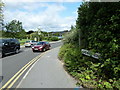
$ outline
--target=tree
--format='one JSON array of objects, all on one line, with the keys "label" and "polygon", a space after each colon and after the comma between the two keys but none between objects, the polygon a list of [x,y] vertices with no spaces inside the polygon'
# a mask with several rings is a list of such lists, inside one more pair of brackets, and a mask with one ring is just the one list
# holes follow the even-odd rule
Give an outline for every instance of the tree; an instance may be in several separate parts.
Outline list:
[{"label": "tree", "polygon": [[1,0],[0,3],[0,21],[4,20],[3,19],[3,15],[2,11],[4,11],[2,9],[4,5],[4,4]]},{"label": "tree", "polygon": [[[101,72],[98,74],[102,75],[102,74],[110,78],[117,77],[115,78],[119,78],[119,76],[120,70],[116,70],[114,69],[117,68],[119,69],[119,67],[118,63],[120,63],[119,58],[120,60],[120,54],[119,56],[120,50],[119,44],[120,40],[120,35],[119,37],[120,32],[119,28],[120,28],[120,8],[120,2],[114,3],[116,2],[98,2],[100,3],[94,2],[86,2],[81,5],[78,10],[78,17],[76,23],[77,23],[77,27],[80,32],[80,38],[82,43],[81,48],[87,49],[91,50],[95,52],[99,52],[101,55],[102,59],[97,61],[99,63],[101,63],[105,66],[101,68]],[[108,62],[109,59],[109,64]]]},{"label": "tree", "polygon": [[32,30],[31,30],[27,32],[27,34],[31,34],[35,32]]},{"label": "tree", "polygon": [[73,31],[75,28],[72,24],[71,27],[70,31]]},{"label": "tree", "polygon": [[25,35],[25,31],[22,26],[22,22],[16,20],[12,20],[11,22],[6,24],[5,26],[6,30],[5,32],[5,36],[11,38],[19,38],[19,39],[24,37]]},{"label": "tree", "polygon": [[17,38],[21,39],[25,39],[26,37],[26,33],[24,29],[22,29],[19,33],[18,31],[18,35]]},{"label": "tree", "polygon": [[[91,86],[95,88],[99,88],[101,89],[103,88],[120,89],[120,29],[120,2],[114,3],[116,2],[98,2],[100,3],[94,2],[84,2],[78,9],[78,17],[76,23],[76,29],[71,31],[65,35],[64,39],[64,45],[61,49],[61,51],[60,53],[63,60],[64,60],[67,71],[69,71],[71,75],[75,76],[76,77],[80,80],[80,84],[81,86],[81,82],[85,87],[91,88]],[[100,54],[100,58],[98,59],[96,59],[90,56],[84,55],[81,53],[81,49],[86,49],[92,53],[89,53],[93,56],[94,53],[96,53]],[[80,48],[77,48],[75,44],[77,43],[78,44],[78,34],[80,35],[80,39],[81,45],[80,43]],[[77,38],[74,37],[76,37],[77,35]]]},{"label": "tree", "polygon": [[41,32],[46,38],[48,36],[48,32],[42,31]]},{"label": "tree", "polygon": [[2,33],[3,25],[3,11],[2,13],[3,10],[2,9],[4,5],[4,4],[1,0],[0,2],[0,37],[2,37]]}]

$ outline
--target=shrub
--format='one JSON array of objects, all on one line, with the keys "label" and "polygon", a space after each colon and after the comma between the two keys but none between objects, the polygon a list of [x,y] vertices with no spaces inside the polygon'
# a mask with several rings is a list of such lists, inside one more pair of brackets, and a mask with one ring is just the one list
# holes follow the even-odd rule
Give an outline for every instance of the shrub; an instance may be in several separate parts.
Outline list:
[{"label": "shrub", "polygon": [[48,40],[53,41],[58,41],[59,40],[58,37],[52,37]]},{"label": "shrub", "polygon": [[[81,81],[84,86],[90,88],[94,87],[99,88],[115,88],[120,89],[120,44],[119,46],[120,38],[120,32],[119,28],[120,28],[119,22],[120,16],[120,3],[104,3],[88,2],[84,2],[78,9],[78,17],[76,23],[76,28],[75,28],[65,35],[63,40],[65,45],[64,45],[60,51],[60,57],[64,60],[65,64],[66,67],[70,74],[72,75]],[[96,59],[83,55],[81,55],[81,51],[76,46],[77,43],[78,45],[78,32],[80,35],[80,48],[84,49],[91,50],[96,53],[98,53],[97,52],[101,54],[101,58],[100,59]],[[66,45],[69,45],[73,47],[66,47]],[[95,8],[93,7],[98,6]]]},{"label": "shrub", "polygon": [[65,34],[64,39],[63,38],[64,43],[73,43],[73,44],[77,42],[78,40],[78,33],[76,29],[74,29],[74,30]]},{"label": "shrub", "polygon": [[43,40],[48,40],[48,37],[43,37]]},{"label": "shrub", "polygon": [[80,53],[78,48],[74,47],[75,48],[69,48],[65,54],[63,60],[64,58],[65,66],[66,66],[68,71],[71,72],[79,72],[80,68],[81,64],[82,66],[81,61],[83,60],[80,60],[81,56],[81,53]]},{"label": "shrub", "polygon": [[60,49],[59,55],[58,56],[60,60],[63,60],[64,56],[69,49],[74,47],[73,46],[72,44],[64,44]]},{"label": "shrub", "polygon": [[[80,50],[79,50],[78,46],[68,43],[70,44],[64,44],[60,49],[60,51],[58,57],[62,60],[64,61],[64,66],[67,71],[74,77],[80,81],[76,84],[82,85],[83,87],[90,88],[101,88],[99,89],[106,88],[120,88],[119,85],[120,80],[115,79],[111,78],[113,79],[108,79],[108,80],[102,77],[106,76],[100,71],[103,71],[103,68],[100,68],[104,66],[102,65],[104,64],[94,62],[93,63],[92,58],[85,56],[82,55]],[[105,63],[104,65],[107,64],[108,64],[110,63]]]}]

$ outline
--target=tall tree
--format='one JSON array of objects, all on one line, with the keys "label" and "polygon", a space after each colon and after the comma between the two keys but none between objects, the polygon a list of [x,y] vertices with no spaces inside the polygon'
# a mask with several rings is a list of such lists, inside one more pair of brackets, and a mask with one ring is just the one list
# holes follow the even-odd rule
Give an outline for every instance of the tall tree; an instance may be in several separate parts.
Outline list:
[{"label": "tall tree", "polygon": [[[22,22],[16,20],[12,20],[11,22],[6,24],[5,29],[6,27],[5,35],[6,37],[15,38],[23,38],[25,34],[25,31],[22,26]],[[24,34],[23,35],[23,33],[24,33]]]},{"label": "tall tree", "polygon": [[[102,69],[101,73],[98,74],[105,74],[106,76],[111,78],[117,76],[115,77],[119,77],[120,70],[116,70],[114,69],[117,68],[119,69],[119,65],[120,61],[119,62],[120,57],[119,52],[120,54],[120,44],[119,46],[120,38],[120,29],[119,31],[120,25],[120,2],[98,2],[100,3],[94,2],[89,2],[82,4],[80,8],[79,6],[78,13],[78,18],[76,22],[77,23],[77,27],[80,32],[80,38],[82,43],[81,47],[87,49],[93,50],[94,52],[98,52],[100,53],[102,58],[100,61],[98,59],[98,63],[105,63],[102,65],[106,64]],[[109,59],[109,61],[111,62],[107,63]]]},{"label": "tall tree", "polygon": [[3,10],[2,9],[4,5],[2,1],[0,0],[0,37],[2,37],[2,33],[3,25],[3,11],[2,13]]},{"label": "tall tree", "polygon": [[1,0],[0,2],[0,21],[3,20],[3,15],[2,11],[4,11],[2,9],[4,5],[4,4]]}]

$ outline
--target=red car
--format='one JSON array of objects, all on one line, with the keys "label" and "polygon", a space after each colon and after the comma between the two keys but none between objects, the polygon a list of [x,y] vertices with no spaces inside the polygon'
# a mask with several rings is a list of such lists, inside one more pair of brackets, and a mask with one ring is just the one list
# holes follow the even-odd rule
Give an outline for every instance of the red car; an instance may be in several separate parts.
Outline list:
[{"label": "red car", "polygon": [[51,46],[50,45],[48,42],[40,41],[42,42],[38,42],[37,45],[32,46],[32,48],[33,52],[38,51],[44,51],[49,50]]}]

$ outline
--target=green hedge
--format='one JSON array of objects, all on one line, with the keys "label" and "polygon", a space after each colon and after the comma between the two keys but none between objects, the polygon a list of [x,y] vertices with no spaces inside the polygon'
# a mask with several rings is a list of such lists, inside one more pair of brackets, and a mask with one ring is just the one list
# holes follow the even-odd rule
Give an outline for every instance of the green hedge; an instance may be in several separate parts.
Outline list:
[{"label": "green hedge", "polygon": [[59,40],[58,37],[45,37],[42,39],[46,40],[51,41],[58,41]]},{"label": "green hedge", "polygon": [[51,36],[50,41],[58,41],[59,40],[58,37],[52,37]]},{"label": "green hedge", "polygon": [[[59,57],[60,58],[65,62],[65,66],[66,68],[72,76],[76,77],[79,81],[79,84],[81,84],[85,87],[92,88],[105,88],[120,89],[120,29],[120,23],[119,25],[120,17],[120,2],[114,3],[116,2],[104,2],[106,3],[100,2],[101,3],[93,2],[84,2],[78,9],[78,17],[76,21],[76,25],[74,29],[71,28],[70,32],[68,33],[67,34],[63,40],[64,40],[64,44],[60,50]],[[94,58],[83,55],[81,55],[81,53],[80,49],[86,49],[94,52],[95,53],[99,53],[101,54],[101,58],[99,59],[94,59]],[[79,49],[77,45],[80,44],[80,47]],[[79,42],[79,38],[77,37],[80,37],[80,43]]]},{"label": "green hedge", "polygon": [[85,56],[82,55],[80,50],[79,50],[78,46],[71,44],[64,44],[60,49],[59,56],[58,54],[59,59],[64,61],[64,66],[69,73],[78,80],[78,83],[76,84],[81,85],[86,88],[110,88],[115,89],[119,88],[120,90],[120,79],[117,80],[116,78],[106,80],[102,78],[105,75],[103,74],[102,73],[100,78],[99,73],[100,73],[102,69],[98,66],[100,66],[100,63],[92,62],[93,60],[92,58]]}]

